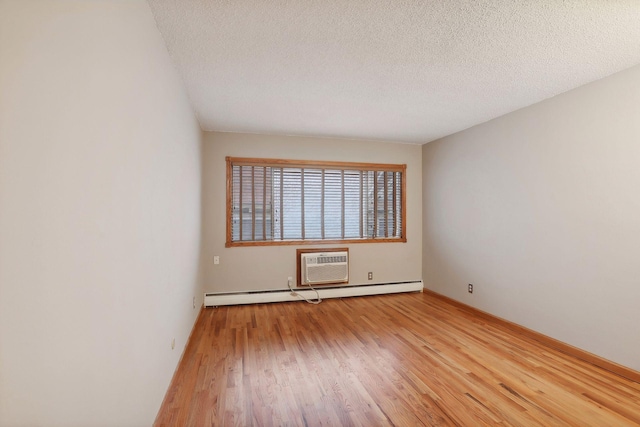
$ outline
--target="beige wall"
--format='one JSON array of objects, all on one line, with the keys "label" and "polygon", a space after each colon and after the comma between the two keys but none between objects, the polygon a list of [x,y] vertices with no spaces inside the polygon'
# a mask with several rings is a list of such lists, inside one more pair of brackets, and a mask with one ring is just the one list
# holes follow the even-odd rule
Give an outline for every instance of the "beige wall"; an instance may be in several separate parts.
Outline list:
[{"label": "beige wall", "polygon": [[[423,274],[426,287],[634,369],[640,370],[640,339],[637,331],[640,323],[640,92],[640,70],[639,66],[435,142],[423,146]],[[473,295],[466,292],[468,282],[476,285]]]},{"label": "beige wall", "polygon": [[[200,165],[201,133],[146,1],[19,1],[0,2],[0,426],[151,426],[198,311],[191,308],[194,294],[202,303],[202,289],[198,279],[200,234]],[[176,338],[176,348],[171,350],[171,339]]]},{"label": "beige wall", "polygon": [[[204,146],[203,215],[203,260],[205,275],[205,291],[212,292],[282,289],[287,288],[287,276],[296,277],[296,246],[254,247],[241,247],[225,248],[225,194],[226,188],[225,156],[345,161],[407,164],[407,221],[408,243],[338,245],[350,247],[350,284],[357,284],[421,280],[421,259],[422,237],[421,214],[421,146],[378,142],[260,135],[206,132]],[[374,281],[367,281],[368,271],[374,271]],[[214,255],[220,256],[220,265],[213,265]]]}]

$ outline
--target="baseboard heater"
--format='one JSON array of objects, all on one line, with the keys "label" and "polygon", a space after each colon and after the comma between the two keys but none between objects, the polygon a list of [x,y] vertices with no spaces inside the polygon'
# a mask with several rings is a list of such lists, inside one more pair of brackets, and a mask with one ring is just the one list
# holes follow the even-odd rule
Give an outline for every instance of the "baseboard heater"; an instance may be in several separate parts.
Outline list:
[{"label": "baseboard heater", "polygon": [[[302,301],[300,295],[309,299],[316,299],[316,293],[310,289],[295,288],[297,295],[292,295],[290,290],[253,291],[238,293],[206,293],[204,300],[205,307],[276,302]],[[323,299],[388,294],[408,292],[423,292],[423,281],[416,281],[414,282],[403,282],[367,285],[325,286],[318,288],[319,295]]]}]

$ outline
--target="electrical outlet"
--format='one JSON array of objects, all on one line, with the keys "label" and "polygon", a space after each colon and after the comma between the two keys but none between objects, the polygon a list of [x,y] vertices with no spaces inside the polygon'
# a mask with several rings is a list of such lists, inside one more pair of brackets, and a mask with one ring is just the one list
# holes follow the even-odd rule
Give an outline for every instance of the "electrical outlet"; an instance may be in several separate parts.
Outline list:
[{"label": "electrical outlet", "polygon": [[368,280],[373,280],[373,272],[368,272]]},{"label": "electrical outlet", "polygon": [[214,264],[216,265],[220,264],[220,257],[218,256],[214,256],[213,259]]},{"label": "electrical outlet", "polygon": [[468,293],[473,293],[473,284],[469,284],[468,287]]},{"label": "electrical outlet", "polygon": [[196,307],[196,298],[197,297],[193,296],[193,309],[197,308]]},{"label": "electrical outlet", "polygon": [[171,349],[173,350],[175,347],[175,338],[173,338],[171,342]]}]

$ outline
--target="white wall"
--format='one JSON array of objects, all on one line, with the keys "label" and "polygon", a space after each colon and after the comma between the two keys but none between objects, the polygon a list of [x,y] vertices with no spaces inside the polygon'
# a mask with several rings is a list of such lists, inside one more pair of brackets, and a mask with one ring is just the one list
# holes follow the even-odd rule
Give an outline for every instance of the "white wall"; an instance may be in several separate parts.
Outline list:
[{"label": "white wall", "polygon": [[[203,224],[203,260],[206,292],[228,292],[254,290],[287,289],[287,277],[296,277],[296,247],[349,247],[350,259],[350,284],[382,283],[421,280],[421,259],[422,237],[421,214],[421,146],[379,142],[263,135],[206,132],[204,137]],[[403,164],[407,164],[407,243],[391,243],[303,246],[270,246],[225,248],[226,156],[243,157],[252,157]],[[371,270],[374,274],[374,281],[368,281],[366,275]],[[213,265],[214,255],[220,256],[220,265]]]},{"label": "white wall", "polygon": [[[197,314],[191,305],[194,294],[202,302],[199,278],[201,151],[201,133],[146,1],[1,1],[0,6],[0,426],[147,426],[152,424]],[[176,338],[176,349],[171,351],[171,338]]]},{"label": "white wall", "polygon": [[[640,310],[637,305],[640,300],[640,65],[599,81],[424,146],[423,151],[423,244],[423,273],[426,287],[461,301],[634,369],[640,370]],[[473,295],[466,292],[468,282],[476,285]]]}]

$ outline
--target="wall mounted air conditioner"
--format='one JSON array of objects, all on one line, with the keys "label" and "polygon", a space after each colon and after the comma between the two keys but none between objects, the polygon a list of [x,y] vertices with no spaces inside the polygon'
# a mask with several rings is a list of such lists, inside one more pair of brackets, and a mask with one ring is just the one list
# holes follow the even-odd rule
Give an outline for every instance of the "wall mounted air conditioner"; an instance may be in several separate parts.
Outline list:
[{"label": "wall mounted air conditioner", "polygon": [[347,283],[349,274],[349,260],[348,251],[332,252],[309,252],[300,254],[301,280],[301,285],[309,285],[335,283]]}]

